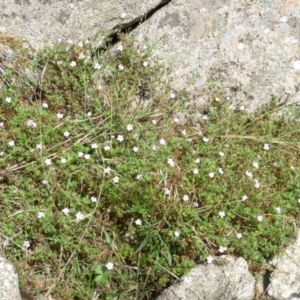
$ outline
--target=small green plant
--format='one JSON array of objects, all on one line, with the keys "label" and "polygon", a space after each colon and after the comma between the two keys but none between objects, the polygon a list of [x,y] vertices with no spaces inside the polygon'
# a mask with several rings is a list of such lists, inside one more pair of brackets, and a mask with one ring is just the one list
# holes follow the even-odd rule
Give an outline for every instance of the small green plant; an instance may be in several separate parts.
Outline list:
[{"label": "small green plant", "polygon": [[[179,277],[184,274],[198,262],[224,253],[244,256],[249,262],[264,264],[294,237],[294,225],[300,213],[299,154],[299,134],[297,119],[277,118],[274,114],[278,109],[273,105],[251,115],[240,109],[230,109],[228,101],[223,99],[221,90],[207,92],[210,99],[206,114],[196,120],[190,111],[184,108],[188,98],[184,91],[174,92],[163,82],[164,68],[151,55],[151,48],[140,53],[133,45],[133,40],[121,36],[122,46],[114,52],[108,49],[92,57],[89,44],[68,42],[39,52],[30,64],[37,80],[28,79],[24,74],[21,85],[16,81],[8,81],[0,92],[0,135],[2,143],[0,150],[0,173],[1,177],[0,208],[1,235],[13,237],[5,249],[7,257],[15,263],[22,280],[22,288],[33,295],[43,291],[58,299],[151,299],[173,281],[173,274]],[[38,288],[31,283],[36,276],[40,279]],[[180,121],[179,114],[186,114],[185,122]]]}]

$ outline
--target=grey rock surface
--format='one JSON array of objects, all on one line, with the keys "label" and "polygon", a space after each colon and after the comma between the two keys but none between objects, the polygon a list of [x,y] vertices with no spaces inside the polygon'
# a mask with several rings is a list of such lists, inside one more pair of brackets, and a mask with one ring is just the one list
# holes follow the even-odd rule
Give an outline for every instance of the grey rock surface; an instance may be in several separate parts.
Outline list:
[{"label": "grey rock surface", "polygon": [[269,286],[267,290],[268,295],[272,297],[271,299],[280,300],[294,299],[292,300],[300,299],[300,236],[300,232],[299,232],[297,241],[288,247],[284,250],[284,255],[276,258],[272,260],[271,265],[273,266],[274,270],[271,275],[271,281]]},{"label": "grey rock surface", "polygon": [[18,282],[18,278],[17,274],[16,274],[13,266],[4,258],[0,255],[0,299],[3,300],[21,300],[21,298],[19,292]]},{"label": "grey rock surface", "polygon": [[[223,88],[224,93],[237,105],[243,104],[249,111],[254,111],[257,107],[270,101],[273,96],[283,97],[283,101],[290,103],[295,101],[299,102],[298,92],[300,80],[300,53],[299,49],[300,29],[300,4],[298,0],[257,0],[253,1],[247,0],[173,0],[136,29],[134,33],[138,40],[139,45],[149,42],[155,44],[155,55],[163,59],[171,69],[170,82],[175,90],[187,89],[194,98],[194,103],[201,105],[207,100],[201,93],[203,87],[207,85],[207,79],[212,79]],[[199,77],[190,85],[194,76]]]},{"label": "grey rock surface", "polygon": [[156,300],[200,300],[213,300],[211,299],[217,300],[221,299],[232,300],[236,299],[243,300],[250,300],[254,299],[255,289],[255,281],[248,269],[246,261],[241,258],[234,258],[230,256],[223,256],[221,257],[217,257],[212,264],[203,265],[199,265],[191,270],[191,272],[169,288],[164,291]]}]

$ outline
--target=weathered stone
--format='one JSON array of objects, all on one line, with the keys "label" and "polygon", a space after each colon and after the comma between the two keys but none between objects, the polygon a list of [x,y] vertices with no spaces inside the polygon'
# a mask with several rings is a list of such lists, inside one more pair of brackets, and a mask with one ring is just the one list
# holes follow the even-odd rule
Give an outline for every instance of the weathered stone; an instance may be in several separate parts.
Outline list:
[{"label": "weathered stone", "polygon": [[20,293],[19,295],[18,281],[18,277],[16,273],[15,272],[14,268],[6,259],[1,256],[0,257],[0,299],[3,300],[21,300]]},{"label": "weathered stone", "polygon": [[[212,79],[222,88],[225,95],[230,97],[236,105],[243,105],[251,111],[268,102],[274,96],[283,97],[283,101],[293,102],[298,100],[297,92],[300,81],[299,41],[300,37],[300,4],[298,0],[283,1],[279,0],[270,0],[243,1],[229,0],[225,1],[215,0],[173,0],[136,29],[134,33],[138,40],[138,45],[143,45],[147,42],[155,44],[154,54],[163,59],[172,72],[169,77],[172,87],[177,90],[187,89],[198,104],[202,105],[207,100],[200,101],[202,88],[207,85],[207,79]],[[189,85],[196,76],[193,84]]]},{"label": "weathered stone", "polygon": [[179,299],[184,300],[194,300],[205,299],[209,300],[214,299],[224,299],[228,300],[232,299],[247,300],[253,300],[255,292],[254,286],[256,281],[248,270],[247,262],[241,258],[235,258],[228,256],[223,256],[221,257],[217,257],[212,264],[203,265],[199,265],[191,270],[191,272],[169,288],[164,291],[156,300],[175,300]]},{"label": "weathered stone", "polygon": [[300,232],[299,232],[297,241],[285,249],[283,256],[277,257],[271,261],[271,265],[273,266],[274,270],[271,275],[271,282],[266,292],[275,300],[300,299],[300,236]]}]

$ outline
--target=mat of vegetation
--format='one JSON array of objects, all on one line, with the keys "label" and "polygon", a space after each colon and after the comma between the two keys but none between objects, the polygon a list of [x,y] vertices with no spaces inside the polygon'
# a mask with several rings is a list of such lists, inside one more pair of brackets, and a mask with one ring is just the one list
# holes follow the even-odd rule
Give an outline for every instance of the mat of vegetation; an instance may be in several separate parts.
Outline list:
[{"label": "mat of vegetation", "polygon": [[[294,237],[300,211],[299,150],[299,124],[296,118],[278,118],[275,113],[279,110],[275,102],[255,114],[248,115],[243,108],[233,109],[217,88],[206,89],[210,99],[202,119],[188,118],[184,124],[176,117],[178,112],[190,113],[184,108],[188,99],[185,92],[173,92],[163,80],[163,66],[152,57],[150,45],[138,53],[131,40],[122,38],[122,44],[116,52],[106,51],[93,55],[89,43],[59,43],[52,49],[45,49],[33,58],[23,56],[19,67],[7,68],[0,93],[0,233],[3,240],[7,237],[3,250],[7,258],[15,264],[19,275],[21,292],[33,295],[49,293],[56,299],[152,299],[177,277],[183,275],[197,263],[224,253],[243,257],[258,267],[262,266]],[[30,76],[30,72],[21,73],[22,63],[38,76]]]}]

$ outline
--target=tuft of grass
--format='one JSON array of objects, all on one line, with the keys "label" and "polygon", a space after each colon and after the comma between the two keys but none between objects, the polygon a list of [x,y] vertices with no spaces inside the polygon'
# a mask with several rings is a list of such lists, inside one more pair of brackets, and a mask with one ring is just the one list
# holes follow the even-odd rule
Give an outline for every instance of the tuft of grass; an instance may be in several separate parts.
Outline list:
[{"label": "tuft of grass", "polygon": [[[92,57],[89,43],[59,43],[52,49],[44,49],[30,60],[30,72],[26,72],[20,77],[14,77],[14,69],[6,68],[6,76],[16,80],[7,80],[0,92],[0,176],[0,234],[5,241],[5,255],[16,265],[20,278],[21,291],[33,296],[42,293],[50,294],[57,299],[152,299],[176,278],[183,275],[198,262],[223,253],[241,256],[261,268],[294,237],[300,210],[299,157],[299,132],[297,118],[276,118],[279,108],[273,103],[254,114],[249,114],[242,109],[233,109],[223,96],[221,89],[211,88],[206,91],[209,101],[201,118],[195,118],[193,111],[185,108],[189,99],[184,91],[173,92],[163,80],[164,66],[152,57],[150,46],[142,52],[137,51],[131,39],[121,36],[123,49],[103,51]],[[178,116],[183,114],[184,123]]]}]

